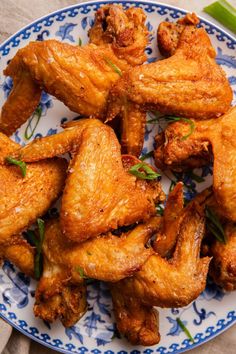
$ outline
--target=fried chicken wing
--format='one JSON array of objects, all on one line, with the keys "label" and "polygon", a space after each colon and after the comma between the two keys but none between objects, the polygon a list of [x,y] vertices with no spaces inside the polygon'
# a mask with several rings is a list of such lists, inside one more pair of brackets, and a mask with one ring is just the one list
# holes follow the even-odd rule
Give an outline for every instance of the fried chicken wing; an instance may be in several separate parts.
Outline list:
[{"label": "fried chicken wing", "polygon": [[157,35],[157,43],[161,54],[166,57],[172,56],[175,52],[177,48],[180,36],[186,26],[196,26],[199,22],[199,20],[195,13],[189,14],[191,13],[187,13],[183,18],[179,19],[176,23],[170,22],[161,22],[158,28]]},{"label": "fried chicken wing", "polygon": [[[27,169],[26,176],[23,178],[18,168],[12,165],[0,165],[0,178],[1,182],[0,197],[0,257],[12,261],[24,272],[31,275],[33,274],[33,267],[34,251],[32,247],[26,243],[20,233],[33,223],[39,217],[44,214],[53,202],[57,199],[63,188],[65,180],[67,164],[64,159],[55,158],[49,161],[43,161],[27,165]],[[19,149],[19,145],[13,142],[8,138],[0,133],[0,160],[3,161],[5,156]]]},{"label": "fried chicken wing", "polygon": [[163,257],[167,257],[171,255],[176,244],[177,239],[177,235],[176,231],[179,227],[182,219],[184,203],[183,196],[183,184],[179,181],[174,188],[168,196],[162,220],[162,226],[161,231],[159,231],[156,239],[153,243],[153,247],[156,252]]},{"label": "fried chicken wing", "polygon": [[35,299],[34,312],[35,316],[40,318],[48,322],[52,322],[59,318],[64,326],[67,327],[73,326],[84,314],[87,308],[86,295],[86,287],[82,279],[81,281],[74,283],[70,280],[70,277],[63,268],[61,268],[57,265],[51,264],[47,259],[45,254],[44,257],[44,269],[36,290]]},{"label": "fried chicken wing", "polygon": [[0,130],[10,136],[32,113],[40,100],[41,89],[53,95],[60,100],[73,111],[86,116],[101,117],[104,113],[108,94],[111,87],[128,68],[142,64],[146,59],[145,50],[148,40],[148,32],[144,23],[146,17],[142,9],[134,8],[125,11],[118,5],[109,4],[99,9],[95,17],[94,27],[89,32],[90,44],[83,46],[74,46],[54,40],[50,40],[39,42],[32,42],[25,47],[19,50],[4,72],[12,77],[14,81],[13,91],[1,110]]},{"label": "fried chicken wing", "polygon": [[194,121],[195,127],[193,132],[186,140],[182,137],[189,132],[189,124],[182,122],[172,123],[165,131],[165,142],[157,148],[154,154],[156,165],[161,168],[165,167],[173,169],[177,168],[179,170],[181,165],[185,165],[189,158],[193,158],[201,156],[202,152],[209,156],[212,148],[214,159],[213,182],[213,187],[216,199],[221,208],[225,217],[236,222],[236,145],[235,140],[236,130],[236,107],[229,110],[225,115],[217,119],[202,121]]},{"label": "fried chicken wing", "polygon": [[[205,30],[191,25],[185,25],[179,37],[177,47],[172,56],[166,59],[153,63],[140,66],[126,72],[122,77],[112,88],[108,99],[109,103],[107,113],[107,121],[111,120],[117,115],[121,115],[122,125],[128,129],[122,133],[125,135],[126,147],[126,152],[132,154],[140,153],[141,145],[138,152],[137,146],[133,146],[133,141],[132,136],[135,125],[133,121],[129,122],[129,116],[125,114],[127,106],[134,105],[136,111],[140,106],[140,110],[157,110],[162,113],[199,119],[206,119],[219,116],[226,112],[229,108],[232,100],[232,91],[228,82],[225,74],[219,65],[215,61],[216,53]],[[143,130],[141,129],[135,134],[140,136],[136,141],[143,140]],[[142,127],[144,120],[135,124]],[[131,112],[130,116],[133,117]]]},{"label": "fried chicken wing", "polygon": [[146,221],[150,216],[155,215],[155,203],[164,198],[160,185],[155,182],[153,188],[147,183],[140,183],[137,178],[124,170],[122,163],[119,143],[112,129],[94,118],[71,123],[62,133],[37,140],[23,148],[18,150],[14,156],[18,156],[24,161],[33,161],[50,157],[70,151],[74,153],[71,161],[62,200],[61,215],[60,213],[62,232],[71,240],[81,242],[124,225],[129,225],[137,222]]},{"label": "fried chicken wing", "polygon": [[157,254],[152,255],[144,264],[139,272],[129,279],[125,279],[115,285],[118,287],[121,283],[122,294],[127,295],[133,294],[145,304],[150,305],[150,304],[161,307],[180,307],[185,306],[195,299],[205,288],[206,280],[210,259],[209,257],[201,258],[199,257],[201,243],[204,232],[204,218],[198,213],[194,204],[190,205],[192,206],[187,207],[179,227],[176,231],[178,235],[176,247],[173,256],[170,260],[163,259]]},{"label": "fried chicken wing", "polygon": [[144,305],[139,299],[132,295],[128,296],[124,296],[121,287],[117,288],[115,284],[110,286],[112,297],[114,314],[115,316],[117,328],[128,340],[130,343],[137,345],[150,346],[159,343],[160,339],[158,317],[158,312],[152,306]]},{"label": "fried chicken wing", "polygon": [[77,279],[78,275],[78,270],[82,269],[85,276],[90,278],[113,282],[124,278],[130,276],[140,269],[143,264],[153,252],[151,248],[146,248],[145,245],[149,239],[159,227],[159,217],[157,221],[152,219],[148,222],[137,226],[132,230],[119,236],[114,235],[110,233],[105,234],[84,242],[80,244],[66,240],[61,232],[59,220],[54,220],[47,224],[45,235],[45,240],[43,246],[43,251],[50,263],[66,268],[71,275]]},{"label": "fried chicken wing", "polygon": [[236,229],[235,224],[231,223],[227,223],[224,228],[226,239],[226,243],[221,243],[216,240],[209,246],[209,250],[208,254],[213,257],[209,272],[213,279],[215,283],[219,285],[225,289],[225,290],[230,291],[236,290]]}]

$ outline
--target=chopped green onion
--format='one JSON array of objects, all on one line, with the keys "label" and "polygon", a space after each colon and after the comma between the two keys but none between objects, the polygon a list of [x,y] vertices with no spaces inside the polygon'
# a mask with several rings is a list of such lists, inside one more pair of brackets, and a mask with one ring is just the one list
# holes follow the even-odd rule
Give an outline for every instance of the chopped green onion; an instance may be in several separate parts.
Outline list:
[{"label": "chopped green onion", "polygon": [[80,37],[79,36],[78,45],[81,46],[82,46],[82,41]]},{"label": "chopped green onion", "polygon": [[199,183],[201,183],[205,181],[206,180],[202,177],[198,175],[191,171],[188,173],[188,176],[193,180]]},{"label": "chopped green onion", "polygon": [[181,320],[180,318],[176,318],[176,320],[181,329],[183,330],[186,335],[190,340],[190,341],[194,343],[194,340],[192,336],[189,331]]},{"label": "chopped green onion", "polygon": [[[40,120],[42,113],[42,107],[39,105],[34,112],[32,116],[29,120],[28,124],[25,130],[24,136],[26,140],[29,140],[33,135]],[[33,128],[32,129],[32,124],[34,124]]]},{"label": "chopped green onion", "polygon": [[41,219],[37,219],[38,228],[39,234],[39,238],[37,243],[35,244],[37,252],[36,253],[34,265],[34,270],[35,278],[38,279],[39,279],[42,273],[43,268],[42,261],[42,247],[44,239],[45,232],[45,228],[44,221]]},{"label": "chopped green onion", "polygon": [[84,274],[84,269],[82,267],[78,266],[77,265],[76,270],[79,274],[82,279],[87,279],[87,278]]},{"label": "chopped green onion", "polygon": [[216,238],[219,242],[226,244],[226,238],[224,230],[217,215],[215,213],[209,206],[206,206],[205,209],[205,213],[207,221],[206,225],[208,229]]},{"label": "chopped green onion", "polygon": [[142,162],[143,161],[148,158],[153,157],[153,153],[154,151],[153,150],[143,155],[139,158]]},{"label": "chopped green onion", "polygon": [[6,161],[10,164],[13,164],[20,167],[21,172],[23,177],[27,176],[26,175],[26,168],[27,170],[26,164],[25,162],[18,160],[15,159],[9,156],[10,157],[6,157]]},{"label": "chopped green onion", "polygon": [[104,56],[105,57],[103,57],[106,62],[114,71],[115,72],[120,76],[122,76],[122,73],[120,69],[108,58]]},{"label": "chopped green onion", "polygon": [[195,128],[195,124],[194,123],[191,119],[180,117],[171,116],[167,116],[165,119],[171,122],[181,121],[181,120],[189,124],[190,126],[190,130],[188,134],[184,135],[181,139],[182,140],[186,140],[193,132]]},{"label": "chopped green onion", "polygon": [[129,169],[129,172],[135,176],[141,179],[149,180],[153,180],[161,176],[159,175],[161,174],[156,173],[153,169],[146,164],[144,163],[139,163],[133,166]]},{"label": "chopped green onion", "polygon": [[164,213],[164,209],[162,205],[158,204],[157,206],[156,204],[156,212],[157,214],[162,216]]},{"label": "chopped green onion", "polygon": [[147,124],[156,123],[160,121],[162,119],[164,119],[170,122],[174,122],[181,121],[181,120],[189,124],[190,125],[190,129],[189,133],[182,137],[181,140],[186,140],[193,132],[195,128],[195,126],[194,122],[190,119],[181,117],[169,116],[160,115],[159,112],[155,112],[155,116],[157,117],[147,121]]},{"label": "chopped green onion", "polygon": [[214,18],[235,33],[236,33],[236,9],[229,3],[225,0],[218,0],[220,1],[216,1],[208,6],[204,7],[203,10],[205,12]]}]

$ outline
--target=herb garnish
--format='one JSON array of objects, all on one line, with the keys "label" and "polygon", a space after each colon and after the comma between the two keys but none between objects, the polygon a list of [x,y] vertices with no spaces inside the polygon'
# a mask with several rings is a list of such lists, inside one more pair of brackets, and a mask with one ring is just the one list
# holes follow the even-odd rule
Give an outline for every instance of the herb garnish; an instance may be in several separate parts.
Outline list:
[{"label": "herb garnish", "polygon": [[161,175],[157,173],[150,167],[147,164],[143,163],[139,163],[133,166],[129,169],[129,172],[135,176],[141,179],[149,180],[153,180],[161,176]]},{"label": "herb garnish", "polygon": [[120,69],[108,58],[104,56],[103,57],[103,58],[106,62],[114,71],[115,72],[120,76],[122,76],[122,73]]},{"label": "herb garnish", "polygon": [[76,270],[79,274],[82,279],[87,279],[87,278],[84,274],[84,269],[82,267],[78,266],[77,265]]},{"label": "herb garnish", "polygon": [[159,112],[155,112],[156,118],[152,119],[147,121],[147,124],[159,122],[161,119],[165,119],[166,121],[173,122],[181,121],[181,120],[189,124],[190,128],[189,133],[185,135],[180,139],[182,140],[186,140],[193,132],[195,128],[195,124],[194,123],[191,119],[180,117],[170,116],[166,115],[160,115]]},{"label": "herb garnish", "polygon": [[157,204],[156,207],[156,213],[161,216],[163,216],[164,212],[164,208],[163,205],[159,204]]},{"label": "herb garnish", "polygon": [[205,209],[205,213],[207,221],[206,225],[208,229],[216,238],[219,242],[226,244],[226,239],[224,230],[217,215],[215,213],[209,206],[206,206]]},{"label": "herb garnish", "polygon": [[21,172],[23,177],[27,176],[26,175],[26,163],[22,161],[15,159],[9,156],[10,157],[6,157],[6,161],[10,164],[13,164],[20,167]]},{"label": "herb garnish", "polygon": [[[39,122],[42,114],[42,109],[41,105],[39,105],[34,112],[32,116],[29,120],[28,124],[25,130],[24,137],[27,141],[28,140],[32,137]],[[32,128],[31,124],[35,119],[34,127]]]},{"label": "herb garnish", "polygon": [[81,46],[82,46],[82,41],[80,37],[79,36],[78,45]]},{"label": "herb garnish", "polygon": [[37,219],[38,229],[38,236],[39,234],[38,238],[33,230],[29,230],[25,232],[27,240],[30,244],[36,248],[36,253],[34,261],[34,274],[36,279],[39,280],[42,273],[43,267],[42,248],[43,243],[44,239],[45,229],[44,221],[41,219]]},{"label": "herb garnish", "polygon": [[147,153],[142,155],[139,159],[142,161],[143,161],[148,158],[153,157],[153,155],[154,151],[152,151],[154,150],[150,151]]},{"label": "herb garnish", "polygon": [[194,340],[192,336],[189,331],[181,320],[180,318],[176,318],[176,320],[181,329],[183,330],[186,335],[190,340],[190,341],[194,343]]}]

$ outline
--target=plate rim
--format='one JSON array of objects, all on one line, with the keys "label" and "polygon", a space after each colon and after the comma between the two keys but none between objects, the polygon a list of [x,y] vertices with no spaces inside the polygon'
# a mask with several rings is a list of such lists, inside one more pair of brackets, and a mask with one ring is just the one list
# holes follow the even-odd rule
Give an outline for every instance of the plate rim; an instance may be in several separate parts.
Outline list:
[{"label": "plate rim", "polygon": [[[156,1],[144,0],[139,1],[137,0],[129,0],[125,1],[119,0],[115,1],[109,0],[91,0],[84,2],[75,4],[63,7],[56,10],[48,13],[34,20],[27,25],[23,26],[16,32],[9,37],[0,44],[0,62],[3,56],[7,56],[9,52],[5,54],[2,53],[6,46],[10,45],[12,41],[22,34],[28,29],[31,29],[33,25],[39,24],[44,20],[61,13],[65,11],[71,10],[85,6],[94,5],[99,5],[113,3],[123,4],[126,3],[136,4],[149,5],[159,6],[164,8],[171,9],[185,13],[190,12],[183,8],[174,6],[169,4],[157,2]],[[234,310],[228,312],[228,316],[230,312],[235,313],[235,319],[231,320],[221,328],[214,327],[215,333],[211,334],[207,337],[200,339],[198,343],[188,345],[184,348],[178,350],[170,351],[170,347],[165,349],[169,350],[164,354],[177,354],[182,353],[195,348],[204,344],[224,332],[236,323],[236,313]],[[51,343],[48,343],[43,340],[36,337],[22,328],[18,325],[13,322],[8,318],[0,311],[0,317],[13,327],[24,335],[44,346],[56,351],[66,354],[73,353],[77,353],[72,350],[69,351],[52,345]],[[235,47],[236,45],[236,37],[220,26],[197,14],[197,15],[201,22],[214,28],[219,32],[220,32],[230,40]],[[147,349],[154,347],[143,347]],[[92,353],[92,348],[88,350]],[[9,51],[13,48],[10,46]],[[227,316],[223,319],[226,320]],[[183,345],[184,341],[180,344]],[[131,350],[135,350],[135,347]],[[202,333],[205,335],[207,333]]]}]

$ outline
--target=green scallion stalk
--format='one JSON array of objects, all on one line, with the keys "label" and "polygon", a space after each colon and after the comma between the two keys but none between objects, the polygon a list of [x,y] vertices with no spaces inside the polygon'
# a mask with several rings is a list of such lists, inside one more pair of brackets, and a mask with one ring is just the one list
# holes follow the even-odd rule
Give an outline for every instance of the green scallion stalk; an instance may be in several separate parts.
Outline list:
[{"label": "green scallion stalk", "polygon": [[214,18],[222,24],[233,32],[236,33],[236,10],[230,3],[225,0],[218,0],[208,6],[204,7],[203,10],[205,12]]},{"label": "green scallion stalk", "polygon": [[9,162],[7,163],[12,164],[18,166],[20,169],[23,177],[27,176],[26,175],[26,172],[27,168],[26,163],[23,161],[17,160],[9,156],[10,157],[6,157],[6,162]]},{"label": "green scallion stalk", "polygon": [[180,318],[176,318],[176,320],[181,329],[183,330],[186,335],[190,340],[190,341],[194,343],[194,339],[189,331],[181,320]]},{"label": "green scallion stalk", "polygon": [[216,214],[213,210],[213,209],[208,206],[205,207],[206,223],[206,227],[219,242],[226,244],[226,238],[224,230],[217,215]]},{"label": "green scallion stalk", "polygon": [[129,173],[133,174],[135,176],[140,179],[149,180],[153,180],[158,178],[159,176],[160,178],[160,174],[156,173],[153,169],[146,164],[144,163],[139,163],[133,166],[129,169]]},{"label": "green scallion stalk", "polygon": [[153,153],[154,151],[153,150],[147,153],[142,155],[139,159],[142,161],[143,161],[148,158],[153,157]]},{"label": "green scallion stalk", "polygon": [[122,76],[122,71],[108,58],[104,56],[103,58],[105,61],[113,70],[115,72],[120,76]]}]

